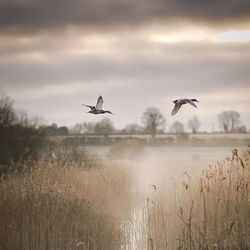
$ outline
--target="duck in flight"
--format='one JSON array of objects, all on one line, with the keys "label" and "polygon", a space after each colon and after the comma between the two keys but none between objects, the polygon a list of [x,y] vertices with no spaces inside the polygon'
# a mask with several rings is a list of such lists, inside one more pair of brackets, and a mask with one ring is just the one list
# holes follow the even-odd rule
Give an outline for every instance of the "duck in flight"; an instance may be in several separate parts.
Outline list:
[{"label": "duck in flight", "polygon": [[183,104],[187,104],[188,103],[192,105],[193,107],[197,108],[196,104],[193,102],[198,102],[198,100],[196,99],[191,99],[183,98],[181,99],[177,99],[172,102],[175,104],[175,105],[171,113],[172,116],[176,114],[179,110]]},{"label": "duck in flight", "polygon": [[90,111],[87,113],[96,114],[102,114],[106,113],[113,114],[111,111],[105,110],[102,109],[103,101],[103,100],[102,96],[99,96],[97,100],[97,102],[96,106],[87,105],[83,104],[82,105],[90,108]]}]

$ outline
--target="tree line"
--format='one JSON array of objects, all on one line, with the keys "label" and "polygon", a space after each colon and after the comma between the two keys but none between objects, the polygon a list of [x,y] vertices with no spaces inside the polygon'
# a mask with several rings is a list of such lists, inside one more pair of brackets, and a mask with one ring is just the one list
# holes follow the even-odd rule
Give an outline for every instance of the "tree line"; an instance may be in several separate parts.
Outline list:
[{"label": "tree line", "polygon": [[[112,133],[129,134],[151,134],[154,139],[155,134],[164,133],[167,122],[163,115],[158,108],[154,107],[148,107],[143,113],[141,119],[142,126],[136,123],[130,123],[120,130],[115,128],[112,122],[109,118],[104,118],[98,122],[88,122],[78,123],[73,126],[69,129],[69,133],[74,134],[98,134],[107,135]],[[247,133],[247,128],[240,122],[240,113],[236,111],[223,111],[217,115],[218,124],[221,129],[220,133],[221,132],[230,133]],[[198,117],[196,116],[187,121],[187,126],[193,134],[194,133],[200,132],[201,123]],[[168,133],[186,133],[184,123],[179,121],[175,121],[170,125]]]},{"label": "tree line", "polygon": [[23,161],[29,159],[34,160],[38,158],[42,147],[46,145],[46,132],[44,128],[38,126],[37,119],[35,118],[30,118],[23,112],[17,112],[13,106],[13,101],[8,97],[3,94],[0,98],[0,169],[2,173],[4,168],[12,162],[18,162]]}]

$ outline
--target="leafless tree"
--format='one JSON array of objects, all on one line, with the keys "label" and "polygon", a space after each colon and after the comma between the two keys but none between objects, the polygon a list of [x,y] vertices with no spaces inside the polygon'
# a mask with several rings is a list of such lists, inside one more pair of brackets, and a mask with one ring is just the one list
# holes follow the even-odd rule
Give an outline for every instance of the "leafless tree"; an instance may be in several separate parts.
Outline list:
[{"label": "leafless tree", "polygon": [[185,131],[183,123],[179,121],[175,121],[171,126],[170,128],[170,132],[173,133],[184,133]]},{"label": "leafless tree", "polygon": [[84,122],[82,125],[83,134],[84,133],[91,134],[95,133],[95,129],[96,123],[94,122]]},{"label": "leafless tree", "polygon": [[154,141],[154,139],[156,134],[160,129],[163,130],[164,130],[166,123],[166,121],[164,117],[158,108],[154,107],[148,107],[144,112],[142,118],[142,122],[145,126],[145,131],[150,133]]},{"label": "leafless tree", "polygon": [[232,132],[239,133],[247,133],[247,127],[244,125],[240,125],[242,126],[239,126],[233,129],[235,130]]},{"label": "leafless tree", "polygon": [[97,134],[100,134],[107,135],[115,131],[115,129],[112,122],[109,118],[103,118],[100,122],[96,123],[95,127],[95,131],[93,131]]},{"label": "leafless tree", "polygon": [[196,117],[198,116],[194,116],[193,118],[188,121],[188,126],[192,131],[192,133],[197,133],[198,129],[200,128],[201,124],[198,118]]},{"label": "leafless tree", "polygon": [[83,134],[81,133],[88,134],[95,134],[93,133],[100,134],[104,134],[106,135],[115,131],[113,124],[109,118],[105,118],[98,122],[89,122],[77,123],[73,126],[71,127],[70,132],[70,133],[75,134]]},{"label": "leafless tree", "polygon": [[218,114],[218,120],[220,127],[222,127],[225,133],[226,132],[233,132],[237,125],[238,126],[240,123],[240,119],[239,121],[240,116],[239,112],[230,110],[232,111],[224,111]]},{"label": "leafless tree", "polygon": [[127,134],[137,134],[142,132],[143,128],[139,125],[136,123],[131,123],[127,125],[126,126],[124,129],[123,128],[121,132]]},{"label": "leafless tree", "polygon": [[69,132],[72,134],[79,134],[84,133],[84,124],[81,123],[77,123],[71,127]]},{"label": "leafless tree", "polygon": [[9,97],[4,95],[5,94],[1,94],[0,99],[0,126],[3,127],[7,127],[16,123],[17,121],[17,116],[13,106],[13,102]]}]

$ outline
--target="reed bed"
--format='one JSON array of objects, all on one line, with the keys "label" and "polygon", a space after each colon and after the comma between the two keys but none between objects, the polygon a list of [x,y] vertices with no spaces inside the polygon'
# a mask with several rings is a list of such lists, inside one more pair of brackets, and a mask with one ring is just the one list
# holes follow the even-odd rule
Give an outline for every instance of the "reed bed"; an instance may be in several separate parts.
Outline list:
[{"label": "reed bed", "polygon": [[0,180],[0,249],[22,250],[51,249],[69,250],[73,249],[96,250],[148,250],[181,249],[186,250],[204,249],[231,250],[235,249],[250,250],[250,199],[249,195],[250,177],[250,150],[243,155],[239,155],[237,150],[233,150],[231,158],[227,158],[204,167],[201,161],[198,170],[191,167],[180,175],[180,167],[181,161],[175,161],[173,165],[166,167],[162,165],[156,168],[157,163],[142,155],[123,165],[122,161],[118,164],[110,160],[99,159],[93,154],[63,145],[55,149],[36,162],[26,160],[13,165],[9,174],[2,176]]},{"label": "reed bed", "polygon": [[120,225],[124,215],[129,208],[126,208],[129,197],[129,177],[121,166],[108,162],[95,162],[95,167],[86,167],[71,159],[68,163],[65,154],[62,163],[56,157],[48,158],[43,158],[35,162],[27,161],[23,163],[20,170],[20,163],[18,169],[15,165],[11,167],[18,170],[1,177],[0,184],[0,249],[9,250],[39,250],[58,249],[62,250],[81,249],[105,250],[120,249],[120,245],[123,244],[123,236]]},{"label": "reed bed", "polygon": [[[249,160],[250,151],[246,152],[241,158],[238,154],[237,150],[233,150],[232,158],[227,158],[222,161],[218,161],[204,169],[199,175],[195,176],[185,172],[184,177],[182,182],[171,179],[169,186],[163,186],[158,190],[157,186],[153,184],[145,199],[145,204],[142,209],[145,215],[144,226],[146,225],[145,249],[152,250],[175,249],[210,249],[227,250],[240,249],[245,250],[250,249],[250,198],[249,194],[250,180],[250,167]],[[140,249],[139,245],[134,249]]]}]

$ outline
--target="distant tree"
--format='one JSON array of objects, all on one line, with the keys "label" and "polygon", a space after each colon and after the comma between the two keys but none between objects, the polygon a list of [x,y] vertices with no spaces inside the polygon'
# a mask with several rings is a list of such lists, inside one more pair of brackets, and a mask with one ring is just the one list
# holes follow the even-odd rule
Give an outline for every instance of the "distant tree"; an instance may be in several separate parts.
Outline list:
[{"label": "distant tree", "polygon": [[55,123],[53,123],[49,126],[43,126],[43,127],[46,131],[48,135],[52,136],[61,135],[65,135],[69,134],[69,130],[68,127],[64,126],[58,127],[59,126]]},{"label": "distant tree", "polygon": [[[37,127],[41,126],[43,119],[41,117],[37,116],[28,116],[27,112],[21,110],[20,112],[19,110],[17,114],[18,118],[18,123],[24,126],[29,127],[27,126],[34,127],[39,128]],[[55,125],[57,126],[56,123]]]},{"label": "distant tree", "polygon": [[80,123],[77,123],[71,127],[69,131],[69,133],[74,134],[80,134],[84,132],[84,124]]},{"label": "distant tree", "polygon": [[0,100],[0,127],[7,127],[13,125],[17,122],[17,115],[13,107],[13,102],[9,97],[2,94],[1,93]]},{"label": "distant tree", "polygon": [[247,127],[244,125],[240,126],[239,126],[235,128],[234,129],[232,132],[239,133],[247,133]]},{"label": "distant tree", "polygon": [[17,113],[13,106],[13,101],[10,100],[9,97],[3,96],[0,99],[0,174],[8,169],[8,165],[12,162],[16,162],[21,160],[30,159],[37,159],[41,152],[42,147],[46,146],[47,140],[46,132],[44,128],[37,128],[34,126],[30,126],[31,122],[28,122],[28,117],[25,118],[25,123],[22,118],[18,117]]},{"label": "distant tree", "polygon": [[91,134],[95,133],[95,131],[96,123],[90,122],[84,122],[83,125],[83,129],[84,133]]},{"label": "distant tree", "polygon": [[229,132],[233,132],[236,126],[238,126],[240,123],[240,116],[239,112],[235,111],[224,111],[218,114],[218,120],[220,127],[222,127],[225,133]]},{"label": "distant tree", "polygon": [[96,123],[94,132],[97,134],[102,134],[107,136],[109,134],[114,132],[115,130],[112,122],[109,118],[105,118],[100,121],[101,122]]},{"label": "distant tree", "polygon": [[110,119],[109,118],[105,118],[98,122],[91,122],[77,123],[73,126],[70,129],[70,133],[73,134],[82,134],[80,133],[89,134],[95,134],[93,133],[102,134],[106,134],[114,132],[114,127]]},{"label": "distant tree", "polygon": [[57,130],[58,126],[56,123],[52,123],[50,127],[55,130]]},{"label": "distant tree", "polygon": [[199,120],[195,115],[193,118],[188,121],[188,126],[192,131],[192,133],[197,133],[197,132],[201,125]]},{"label": "distant tree", "polygon": [[178,121],[175,121],[171,126],[170,128],[170,132],[173,133],[184,133],[185,131],[183,123]]},{"label": "distant tree", "polygon": [[137,134],[142,132],[143,128],[139,125],[135,123],[131,123],[127,125],[126,126],[124,129],[123,128],[121,132],[127,134]]},{"label": "distant tree", "polygon": [[58,131],[58,127],[56,123],[52,123],[51,125],[47,126],[45,126],[46,131],[48,135],[53,136],[53,135],[57,135]]},{"label": "distant tree", "polygon": [[157,132],[161,129],[162,130],[164,130],[166,123],[166,121],[164,117],[158,108],[154,107],[148,107],[144,112],[142,118],[142,122],[145,126],[145,132],[147,132],[151,134],[153,141],[155,138],[155,136]]},{"label": "distant tree", "polygon": [[57,129],[57,134],[60,135],[65,135],[69,134],[69,130],[68,127],[64,126],[62,126]]}]

